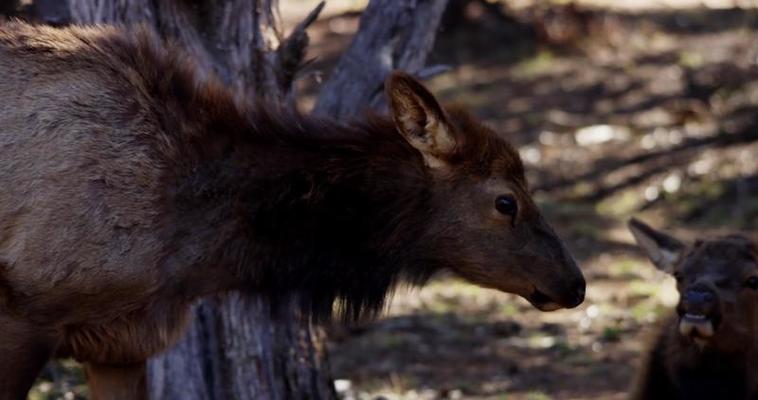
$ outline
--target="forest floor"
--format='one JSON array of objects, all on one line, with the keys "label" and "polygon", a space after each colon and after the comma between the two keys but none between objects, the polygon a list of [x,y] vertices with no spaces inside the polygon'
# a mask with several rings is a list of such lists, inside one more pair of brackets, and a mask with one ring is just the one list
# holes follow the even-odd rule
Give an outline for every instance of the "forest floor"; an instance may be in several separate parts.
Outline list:
[{"label": "forest floor", "polygon": [[[452,276],[440,276],[422,290],[399,291],[383,319],[355,328],[329,328],[330,360],[343,397],[351,399],[518,399],[625,399],[652,328],[679,299],[672,279],[657,271],[636,249],[624,223],[633,215],[688,239],[740,230],[756,235],[758,215],[758,9],[665,8],[628,10],[597,7],[554,6],[550,9],[529,5],[496,11],[473,0],[445,22],[430,62],[454,66],[452,71],[430,80],[429,87],[443,100],[468,106],[503,136],[518,145],[539,203],[577,258],[589,282],[586,303],[575,309],[542,314],[520,298],[472,286]],[[331,16],[316,26],[312,50],[327,71],[358,25],[358,14]]]},{"label": "forest floor", "polygon": [[[519,0],[509,10],[473,1],[447,17],[430,62],[451,65],[454,69],[429,81],[429,86],[442,100],[466,105],[520,149],[537,201],[578,260],[588,280],[587,301],[576,309],[541,314],[518,297],[471,286],[451,276],[438,276],[424,290],[398,291],[387,313],[376,322],[349,328],[327,327],[330,361],[339,391],[344,399],[549,399],[624,399],[652,328],[678,300],[672,279],[656,271],[638,252],[624,226],[630,216],[637,216],[657,227],[669,229],[685,239],[739,230],[755,235],[758,222],[758,9],[710,9],[701,6],[627,9],[610,9],[598,0],[579,7],[556,5],[550,8]],[[331,12],[312,27],[311,55],[319,57],[313,68],[327,74],[358,26],[358,12]],[[81,371],[73,361],[51,363],[32,394],[31,399],[85,398]],[[310,107],[319,74],[303,79],[303,108]],[[349,8],[355,2],[339,1]]]}]

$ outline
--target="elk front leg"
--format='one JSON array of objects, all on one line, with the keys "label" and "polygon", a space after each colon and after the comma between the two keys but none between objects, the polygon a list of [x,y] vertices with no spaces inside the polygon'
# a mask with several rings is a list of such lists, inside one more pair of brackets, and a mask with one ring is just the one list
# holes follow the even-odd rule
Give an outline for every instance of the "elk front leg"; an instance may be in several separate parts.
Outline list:
[{"label": "elk front leg", "polygon": [[39,327],[6,314],[0,308],[0,400],[25,400],[28,392],[39,373],[52,354],[53,347],[51,338]]},{"label": "elk front leg", "polygon": [[122,366],[118,366],[88,363],[85,368],[91,399],[96,400],[147,400],[146,379],[146,362],[140,363]]}]

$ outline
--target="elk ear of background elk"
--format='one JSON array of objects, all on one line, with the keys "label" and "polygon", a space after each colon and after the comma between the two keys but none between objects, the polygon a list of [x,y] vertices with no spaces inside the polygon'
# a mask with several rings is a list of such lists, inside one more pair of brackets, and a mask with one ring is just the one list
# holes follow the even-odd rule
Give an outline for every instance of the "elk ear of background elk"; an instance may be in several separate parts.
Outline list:
[{"label": "elk ear of background elk", "polygon": [[676,277],[680,299],[675,313],[663,321],[645,358],[632,394],[632,399],[725,399],[752,400],[758,397],[758,246],[746,236],[732,235],[697,241],[690,247],[671,236],[656,230],[633,218],[628,225],[640,247],[659,269]]},{"label": "elk ear of background elk", "polygon": [[269,104],[240,104],[226,88],[212,79],[200,81],[186,57],[144,29],[128,30],[106,26],[54,28],[12,22],[0,27],[0,190],[0,399],[22,399],[49,356],[69,356],[85,362],[93,398],[108,398],[117,392],[130,399],[143,396],[145,359],[169,346],[183,331],[189,305],[200,296],[232,290],[250,291],[275,300],[296,294],[308,316],[329,318],[336,300],[339,310],[348,320],[376,314],[396,283],[422,284],[434,272],[445,267],[476,284],[522,295],[542,311],[577,306],[584,298],[585,280],[568,251],[540,214],[529,193],[518,153],[506,142],[462,110],[444,108],[415,78],[400,72],[390,75],[386,85],[392,115],[345,123],[306,116]]}]

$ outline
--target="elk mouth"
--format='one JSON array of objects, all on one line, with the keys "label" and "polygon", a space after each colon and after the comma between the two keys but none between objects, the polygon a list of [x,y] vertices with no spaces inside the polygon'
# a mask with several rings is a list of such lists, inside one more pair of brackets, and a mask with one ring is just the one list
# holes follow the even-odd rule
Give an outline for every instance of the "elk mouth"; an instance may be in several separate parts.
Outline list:
[{"label": "elk mouth", "polygon": [[585,284],[583,278],[577,285],[565,292],[558,294],[547,292],[541,290],[535,286],[532,286],[532,290],[528,295],[522,296],[527,300],[535,307],[541,311],[553,311],[564,308],[571,309],[577,307],[584,301],[585,295]]},{"label": "elk mouth", "polygon": [[679,332],[682,336],[689,337],[697,341],[705,341],[713,337],[719,324],[719,318],[716,316],[709,316],[704,314],[693,312],[686,312],[680,317],[679,328]]},{"label": "elk mouth", "polygon": [[565,307],[557,302],[552,298],[548,295],[541,291],[535,287],[531,293],[525,297],[533,306],[537,308],[541,311],[554,311],[560,309]]}]

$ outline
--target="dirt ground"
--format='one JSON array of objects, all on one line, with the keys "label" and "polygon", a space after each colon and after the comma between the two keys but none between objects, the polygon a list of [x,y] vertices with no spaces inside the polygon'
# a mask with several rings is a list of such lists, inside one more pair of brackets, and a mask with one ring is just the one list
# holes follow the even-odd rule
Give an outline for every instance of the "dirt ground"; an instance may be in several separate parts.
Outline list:
[{"label": "dirt ground", "polygon": [[[633,214],[659,227],[669,228],[686,239],[740,229],[755,234],[758,212],[758,9],[710,9],[706,7],[613,9],[600,6],[520,6],[495,10],[473,1],[456,14],[464,18],[447,17],[430,63],[452,65],[453,71],[430,80],[430,87],[446,101],[466,105],[519,147],[539,203],[577,256],[589,282],[586,302],[575,310],[541,313],[517,297],[475,287],[445,275],[420,291],[399,291],[386,316],[375,323],[351,329],[335,327],[329,330],[331,365],[344,399],[507,399],[624,399],[651,329],[678,299],[673,280],[656,271],[636,250],[624,224]],[[357,24],[357,15],[332,17],[317,35],[314,47],[327,67]]]},{"label": "dirt ground", "polygon": [[[586,303],[575,309],[542,314],[517,297],[475,287],[450,276],[439,276],[423,290],[399,290],[385,316],[373,323],[355,327],[327,326],[331,364],[339,393],[346,399],[624,399],[652,327],[678,301],[673,280],[654,270],[633,246],[624,224],[632,214],[687,239],[741,229],[755,236],[758,218],[758,11],[751,2],[670,2],[647,1],[639,8],[610,8],[602,1],[583,1],[581,6],[514,1],[507,8],[498,3],[472,1],[447,17],[430,62],[453,66],[452,70],[431,80],[428,85],[444,100],[465,105],[519,147],[539,203],[579,261],[589,283]],[[326,75],[358,26],[358,14],[344,11],[362,2],[340,1],[342,9],[324,16],[313,28],[311,54],[320,58],[302,83],[303,108],[311,107],[319,76]],[[74,362],[51,363],[32,394],[32,399],[85,398],[81,373]],[[307,1],[299,1],[291,9],[306,10]]]}]

